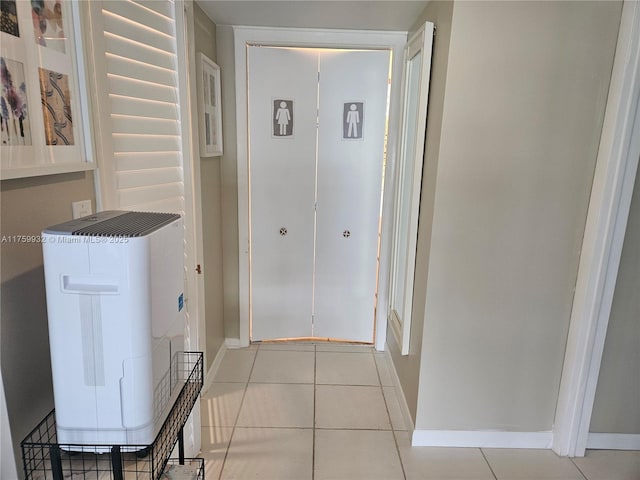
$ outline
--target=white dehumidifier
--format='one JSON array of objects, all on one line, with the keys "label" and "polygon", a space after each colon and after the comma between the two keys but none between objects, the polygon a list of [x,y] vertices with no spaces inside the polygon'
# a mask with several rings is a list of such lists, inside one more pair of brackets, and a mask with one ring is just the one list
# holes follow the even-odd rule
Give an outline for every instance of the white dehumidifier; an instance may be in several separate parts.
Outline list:
[{"label": "white dehumidifier", "polygon": [[183,288],[183,221],[177,214],[106,211],[47,228],[42,235],[50,344],[58,443],[62,445],[150,445],[166,416],[171,388],[171,356],[184,349]]}]

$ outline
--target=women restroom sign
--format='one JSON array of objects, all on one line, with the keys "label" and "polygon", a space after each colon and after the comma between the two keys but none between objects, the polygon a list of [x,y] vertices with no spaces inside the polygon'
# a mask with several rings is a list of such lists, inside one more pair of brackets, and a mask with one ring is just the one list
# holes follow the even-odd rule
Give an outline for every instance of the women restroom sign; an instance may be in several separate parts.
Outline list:
[{"label": "women restroom sign", "polygon": [[272,118],[272,137],[277,138],[292,138],[294,131],[294,107],[293,109],[294,102],[290,99],[273,99]]}]

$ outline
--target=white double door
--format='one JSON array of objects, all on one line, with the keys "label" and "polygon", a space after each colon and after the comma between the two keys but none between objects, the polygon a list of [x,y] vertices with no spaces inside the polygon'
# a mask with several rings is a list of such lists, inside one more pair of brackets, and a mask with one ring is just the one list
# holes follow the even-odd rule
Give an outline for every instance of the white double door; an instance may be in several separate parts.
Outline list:
[{"label": "white double door", "polygon": [[314,337],[373,343],[377,280],[377,264],[390,51],[303,49],[248,46],[248,57],[251,235],[251,340]]}]

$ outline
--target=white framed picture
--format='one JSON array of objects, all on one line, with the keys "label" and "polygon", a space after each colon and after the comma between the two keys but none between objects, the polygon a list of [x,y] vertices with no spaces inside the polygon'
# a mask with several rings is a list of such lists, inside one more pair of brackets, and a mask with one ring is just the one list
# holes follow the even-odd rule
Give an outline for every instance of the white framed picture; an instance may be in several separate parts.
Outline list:
[{"label": "white framed picture", "polygon": [[199,130],[200,144],[200,157],[222,156],[223,152],[222,125],[220,89],[220,67],[203,53],[199,53],[197,77]]},{"label": "white framed picture", "polygon": [[30,2],[15,0],[2,0],[0,8],[1,20],[0,41],[0,178],[5,179],[87,170],[96,168],[90,158],[91,142],[85,129],[86,115],[84,111],[87,103],[86,85],[80,73],[80,66],[83,62],[75,34],[79,12],[77,3],[66,0],[34,0]]}]

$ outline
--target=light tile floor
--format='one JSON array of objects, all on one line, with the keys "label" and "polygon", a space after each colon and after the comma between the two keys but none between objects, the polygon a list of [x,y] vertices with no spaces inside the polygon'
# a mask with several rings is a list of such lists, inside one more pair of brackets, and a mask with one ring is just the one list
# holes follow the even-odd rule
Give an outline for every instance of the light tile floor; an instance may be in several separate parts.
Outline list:
[{"label": "light tile floor", "polygon": [[226,352],[212,385],[202,396],[202,448],[207,480],[488,480],[640,480],[640,452],[588,451],[586,458],[562,459],[549,450],[530,450],[411,447],[409,433],[405,426],[386,356],[368,347],[305,343],[301,344],[268,344]]}]

